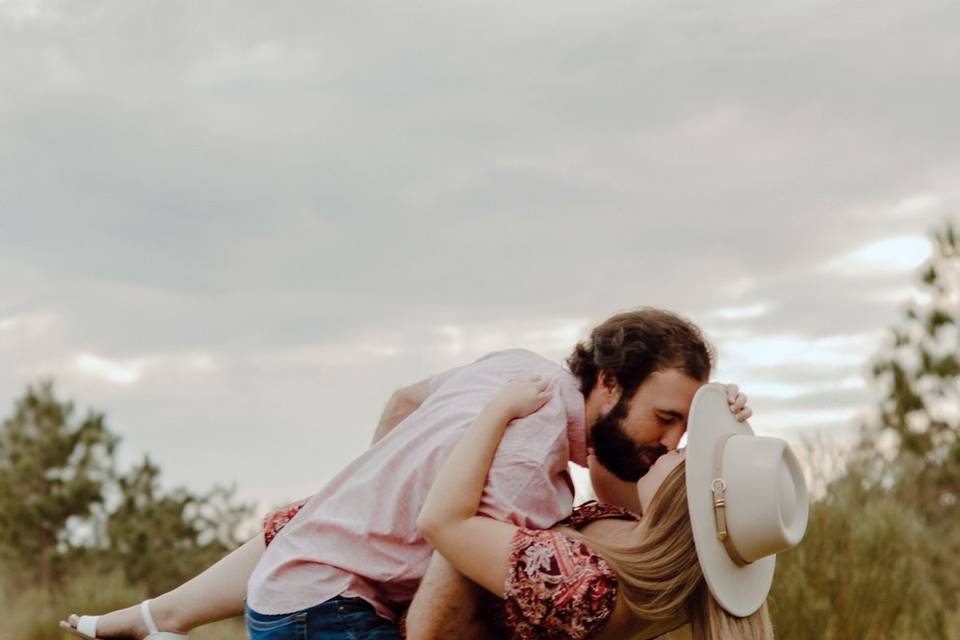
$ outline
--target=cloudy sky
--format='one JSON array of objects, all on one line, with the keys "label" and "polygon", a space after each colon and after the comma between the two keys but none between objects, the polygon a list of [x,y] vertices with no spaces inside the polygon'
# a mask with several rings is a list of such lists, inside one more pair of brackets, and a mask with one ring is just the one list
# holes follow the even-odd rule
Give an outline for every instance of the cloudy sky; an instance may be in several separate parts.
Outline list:
[{"label": "cloudy sky", "polygon": [[499,348],[523,346],[560,361],[592,324],[617,311],[649,303],[680,311],[702,325],[719,348],[719,379],[736,381],[751,395],[756,430],[793,437],[820,432],[841,439],[875,398],[865,368],[913,287],[914,269],[927,257],[927,230],[960,209],[960,73],[960,5],[948,2],[557,2],[189,2],[0,0],[0,403],[4,417],[27,383],[52,376],[61,395],[106,413],[128,463],[148,452],[160,463],[169,486],[236,483],[241,496],[266,506],[311,493],[365,446],[392,389]]}]

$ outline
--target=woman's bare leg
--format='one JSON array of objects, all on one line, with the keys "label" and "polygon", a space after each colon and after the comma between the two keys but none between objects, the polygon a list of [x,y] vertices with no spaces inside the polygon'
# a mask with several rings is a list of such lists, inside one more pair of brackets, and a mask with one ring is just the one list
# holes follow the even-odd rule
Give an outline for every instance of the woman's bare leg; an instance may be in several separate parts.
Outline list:
[{"label": "woman's bare leg", "polygon": [[[189,581],[151,601],[150,605],[155,619],[159,615],[173,622],[176,629],[189,630],[208,623],[244,614],[244,600],[248,580],[265,549],[263,537],[261,533]],[[162,628],[158,619],[157,626]]]},{"label": "woman's bare leg", "polygon": [[[162,631],[186,633],[199,626],[243,614],[246,588],[249,577],[265,549],[262,532],[189,581],[150,601],[150,609],[158,628]],[[143,639],[147,634],[138,605],[104,615],[98,620],[97,635],[101,638],[132,637]],[[79,617],[74,614],[69,617],[67,623],[60,623],[75,628]]]}]

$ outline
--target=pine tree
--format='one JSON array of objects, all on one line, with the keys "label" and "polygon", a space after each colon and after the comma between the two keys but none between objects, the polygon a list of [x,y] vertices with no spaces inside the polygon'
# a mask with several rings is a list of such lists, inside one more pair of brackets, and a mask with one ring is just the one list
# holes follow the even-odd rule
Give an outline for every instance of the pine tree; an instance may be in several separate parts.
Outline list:
[{"label": "pine tree", "polygon": [[[901,453],[922,459],[930,470],[954,474],[960,470],[960,346],[960,239],[950,223],[933,234],[934,253],[922,270],[921,297],[909,306],[901,323],[892,329],[892,351],[874,365],[874,374],[885,388],[885,396],[880,405],[882,426],[896,434]],[[960,487],[956,481],[960,476],[955,475],[938,484],[937,502],[956,504]]]},{"label": "pine tree", "polygon": [[30,578],[45,588],[49,587],[53,579],[57,561],[66,542],[67,524],[70,519],[90,516],[95,505],[102,503],[104,486],[109,482],[116,439],[105,426],[103,415],[91,412],[80,421],[73,420],[73,403],[59,401],[55,396],[52,383],[43,381],[36,387],[30,386],[23,397],[16,402],[14,415],[3,422],[0,431],[0,551],[6,550],[7,564],[27,571]]},{"label": "pine tree", "polygon": [[108,516],[106,530],[110,553],[107,559],[121,568],[130,583],[144,585],[150,595],[156,595],[173,587],[204,569],[238,545],[237,533],[239,526],[251,513],[250,506],[234,501],[233,490],[217,487],[205,494],[195,494],[182,488],[164,492],[160,485],[160,469],[146,456],[143,461],[118,479],[119,503]]},{"label": "pine tree", "polygon": [[933,253],[921,270],[920,295],[906,308],[902,319],[891,331],[891,341],[888,353],[874,364],[874,374],[885,393],[879,405],[881,430],[894,435],[893,463],[890,467],[893,486],[901,501],[920,513],[928,525],[930,537],[935,541],[932,581],[937,585],[947,606],[955,608],[960,590],[960,534],[957,529],[960,518],[960,238],[951,222],[932,233]]}]

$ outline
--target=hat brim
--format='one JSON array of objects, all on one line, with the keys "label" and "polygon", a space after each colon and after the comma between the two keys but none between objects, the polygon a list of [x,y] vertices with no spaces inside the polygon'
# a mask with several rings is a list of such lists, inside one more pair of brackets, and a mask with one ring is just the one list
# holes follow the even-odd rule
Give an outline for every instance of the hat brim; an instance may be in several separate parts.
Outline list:
[{"label": "hat brim", "polygon": [[729,408],[724,385],[713,383],[703,386],[694,396],[688,420],[686,453],[685,457],[687,500],[694,539],[700,565],[711,594],[724,609],[735,616],[743,617],[751,615],[761,607],[769,592],[775,570],[775,555],[767,556],[745,566],[738,566],[729,556],[717,533],[711,485],[713,480],[714,453],[719,440],[729,434],[754,434],[748,424],[737,421]]}]

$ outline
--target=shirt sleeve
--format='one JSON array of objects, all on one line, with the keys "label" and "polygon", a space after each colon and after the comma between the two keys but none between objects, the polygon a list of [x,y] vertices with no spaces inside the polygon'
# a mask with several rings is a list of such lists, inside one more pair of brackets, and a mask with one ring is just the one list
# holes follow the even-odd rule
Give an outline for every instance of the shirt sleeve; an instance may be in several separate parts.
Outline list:
[{"label": "shirt sleeve", "polygon": [[430,395],[434,392],[447,381],[463,369],[469,366],[507,352],[512,350],[498,351],[489,353],[470,363],[444,371],[429,378],[428,386]]},{"label": "shirt sleeve", "polygon": [[468,365],[464,365],[462,366],[452,368],[437,374],[429,378],[428,385],[428,393],[433,394],[438,388]]},{"label": "shirt sleeve", "polygon": [[603,559],[592,551],[583,543],[556,531],[539,531],[520,529],[514,536],[511,547],[510,568],[505,586],[504,603],[507,626],[511,628],[516,636],[524,639],[548,637],[584,639],[605,625],[615,606],[618,585],[616,575]]},{"label": "shirt sleeve", "polygon": [[566,428],[566,414],[562,401],[555,397],[534,414],[515,421],[507,428],[491,467],[478,512],[483,515],[522,527],[534,529],[547,529],[572,514],[574,488],[568,471],[569,443]]}]

